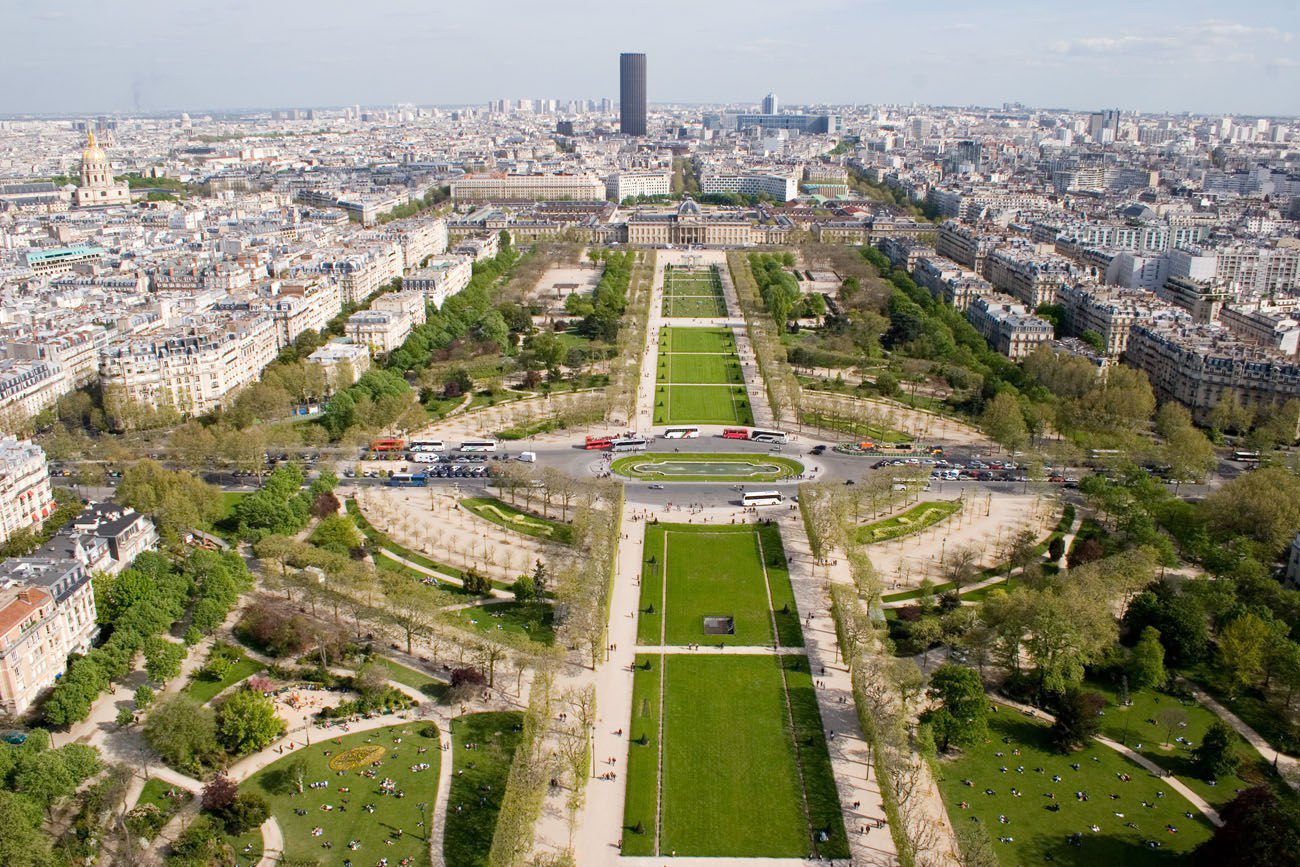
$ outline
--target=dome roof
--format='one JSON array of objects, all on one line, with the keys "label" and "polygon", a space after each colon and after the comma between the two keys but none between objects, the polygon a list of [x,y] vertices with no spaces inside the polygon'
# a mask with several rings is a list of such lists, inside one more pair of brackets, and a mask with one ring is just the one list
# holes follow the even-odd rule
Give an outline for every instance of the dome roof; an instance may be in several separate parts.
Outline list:
[{"label": "dome roof", "polygon": [[687,196],[677,210],[678,216],[700,216],[702,211],[699,205],[691,197]]},{"label": "dome roof", "polygon": [[88,132],[87,144],[82,153],[82,158],[83,162],[90,161],[103,161],[107,159],[106,153],[97,143],[93,130]]}]

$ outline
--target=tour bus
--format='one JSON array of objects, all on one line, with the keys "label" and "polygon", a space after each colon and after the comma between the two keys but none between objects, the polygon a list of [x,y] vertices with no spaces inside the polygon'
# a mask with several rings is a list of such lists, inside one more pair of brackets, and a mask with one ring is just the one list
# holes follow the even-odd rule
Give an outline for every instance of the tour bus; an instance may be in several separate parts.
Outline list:
[{"label": "tour bus", "polygon": [[612,448],[613,442],[613,437],[606,435],[597,435],[593,436],[587,436],[585,439],[584,448],[588,450],[603,450]]},{"label": "tour bus", "polygon": [[402,451],[405,447],[405,440],[398,438],[384,438],[373,440],[370,444],[371,451],[378,452],[385,452]]},{"label": "tour bus", "polygon": [[732,439],[738,439],[749,440],[749,431],[745,428],[725,428],[722,435],[723,438]]},{"label": "tour bus", "polygon": [[698,438],[700,434],[699,427],[675,427],[667,428],[664,433],[664,439]]},{"label": "tour bus", "polygon": [[446,446],[443,441],[431,441],[414,441],[410,443],[409,448],[410,452],[445,452]]},{"label": "tour bus", "polygon": [[409,455],[410,460],[417,463],[436,463],[440,461],[440,456],[436,453],[428,451],[412,451]]},{"label": "tour bus", "polygon": [[427,476],[423,473],[412,474],[408,473],[395,473],[387,480],[387,485],[393,487],[425,487],[427,484]]},{"label": "tour bus", "polygon": [[745,493],[742,498],[742,504],[747,507],[752,506],[758,506],[779,505],[782,501],[782,495],[776,491],[761,491]]},{"label": "tour bus", "polygon": [[624,437],[613,441],[612,446],[613,452],[645,451],[648,445],[647,440],[641,437]]},{"label": "tour bus", "polygon": [[497,451],[497,442],[488,440],[467,440],[460,443],[459,451],[463,453],[470,453],[493,452]]},{"label": "tour bus", "polygon": [[778,430],[769,430],[754,428],[749,433],[749,438],[751,441],[771,443],[786,443],[788,438],[786,433]]},{"label": "tour bus", "polygon": [[1237,450],[1233,452],[1232,458],[1234,461],[1246,463],[1260,463],[1260,454],[1258,451],[1244,450]]}]

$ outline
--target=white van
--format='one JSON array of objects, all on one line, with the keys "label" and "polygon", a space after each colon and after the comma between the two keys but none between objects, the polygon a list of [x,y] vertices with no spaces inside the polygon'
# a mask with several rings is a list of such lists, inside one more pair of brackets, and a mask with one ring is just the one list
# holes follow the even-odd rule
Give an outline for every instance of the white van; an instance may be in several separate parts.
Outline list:
[{"label": "white van", "polygon": [[517,456],[517,460],[521,462],[530,463],[537,461],[537,456],[535,452],[528,451],[524,451]]},{"label": "white van", "polygon": [[435,463],[440,460],[440,456],[436,453],[424,451],[417,451],[410,454],[409,459],[414,462],[419,463]]}]

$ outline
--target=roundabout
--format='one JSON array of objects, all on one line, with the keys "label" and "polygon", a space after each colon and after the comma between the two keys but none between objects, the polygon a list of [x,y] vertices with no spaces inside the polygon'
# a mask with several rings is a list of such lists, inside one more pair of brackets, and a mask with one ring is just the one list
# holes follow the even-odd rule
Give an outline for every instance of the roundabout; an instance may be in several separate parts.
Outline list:
[{"label": "roundabout", "polygon": [[680,454],[650,453],[616,458],[611,465],[611,472],[630,479],[666,482],[772,482],[786,480],[799,476],[806,469],[800,462],[780,456],[752,454]]}]

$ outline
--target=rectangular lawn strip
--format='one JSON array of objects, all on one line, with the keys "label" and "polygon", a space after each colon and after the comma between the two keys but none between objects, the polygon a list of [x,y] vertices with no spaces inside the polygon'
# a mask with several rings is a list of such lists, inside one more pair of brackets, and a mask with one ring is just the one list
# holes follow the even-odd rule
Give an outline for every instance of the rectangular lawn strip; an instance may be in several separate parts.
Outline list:
[{"label": "rectangular lawn strip", "polygon": [[426,673],[386,657],[376,655],[371,657],[371,660],[385,669],[388,678],[393,681],[411,687],[432,698],[440,698],[448,689],[447,682],[440,680]]},{"label": "rectangular lawn strip", "polygon": [[720,298],[708,297],[674,296],[663,299],[663,315],[672,318],[716,318],[726,316],[725,302]]},{"label": "rectangular lawn strip", "polygon": [[[1216,717],[1211,711],[1193,701],[1184,701],[1172,695],[1152,690],[1129,691],[1130,707],[1121,706],[1116,689],[1107,683],[1091,680],[1085,686],[1103,695],[1107,702],[1102,719],[1101,734],[1115,741],[1124,743],[1145,757],[1173,773],[1192,790],[1216,807],[1221,807],[1234,797],[1236,790],[1263,782],[1279,782],[1270,767],[1246,741],[1234,732],[1233,737],[1237,755],[1245,761],[1238,775],[1218,779],[1214,786],[1196,770],[1193,752]],[[1174,708],[1185,715],[1186,727],[1175,727],[1169,748],[1165,747],[1167,731],[1159,720],[1160,711]],[[1177,743],[1177,737],[1185,738],[1189,743]]]},{"label": "rectangular lawn strip", "polygon": [[460,500],[460,504],[473,514],[512,531],[533,537],[564,544],[572,543],[573,529],[571,524],[564,523],[519,509],[493,497],[472,497]]},{"label": "rectangular lawn strip", "polygon": [[[849,859],[850,852],[841,808],[808,659],[803,656],[785,656],[781,658],[785,669],[786,687],[795,728],[794,737],[801,765],[816,856],[822,859]],[[827,840],[821,842],[819,833],[825,833]]]},{"label": "rectangular lawn strip", "polygon": [[[243,783],[240,788],[266,797],[285,838],[285,859],[319,864],[323,867],[341,867],[345,859],[357,864],[371,864],[386,856],[393,865],[408,857],[417,865],[429,865],[428,833],[437,792],[438,770],[442,755],[437,737],[424,737],[419,732],[432,723],[414,722],[315,742],[290,752]],[[328,765],[351,749],[372,747],[377,755],[351,767],[341,776]],[[298,759],[306,762],[304,793],[299,794],[289,769]],[[403,797],[382,793],[380,783],[389,777]],[[425,827],[420,827],[420,803],[425,803]],[[411,771],[417,762],[430,764],[430,769]],[[351,840],[361,840],[360,848],[352,851],[347,846]],[[328,787],[311,789],[309,783],[327,781]],[[312,837],[312,828],[324,828],[322,836]],[[374,814],[363,809],[365,804],[375,805]],[[372,779],[362,774],[368,771],[375,773]],[[350,788],[348,793],[339,792],[340,787]]]},{"label": "rectangular lawn strip", "polygon": [[743,386],[727,387],[691,385],[669,386],[660,385],[656,390],[655,424],[701,423],[753,425],[753,417],[746,390]]},{"label": "rectangular lawn strip", "polygon": [[626,778],[625,807],[622,854],[626,856],[656,856],[655,846],[656,824],[658,820],[659,730],[659,709],[661,656],[657,655],[637,655],[631,717],[629,728],[629,751]]},{"label": "rectangular lawn strip", "polygon": [[[638,640],[640,644],[660,644],[662,618],[667,615],[664,643],[671,645],[699,644],[737,646],[768,645],[772,642],[771,618],[758,550],[758,538],[752,525],[726,526],[658,524],[646,528]],[[734,617],[734,635],[706,635],[703,629],[704,616]],[[662,577],[667,556],[667,601],[664,605]]]},{"label": "rectangular lawn strip", "polygon": [[734,336],[729,328],[666,327],[661,329],[660,345],[665,352],[693,353],[734,354],[735,350]]},{"label": "rectangular lawn strip", "polygon": [[186,694],[200,703],[206,703],[228,687],[265,669],[266,665],[257,660],[247,657],[242,648],[234,648],[239,657],[230,667],[225,676],[217,680],[211,680],[196,672],[189,684],[183,689]]},{"label": "rectangular lawn strip", "polygon": [[803,647],[804,643],[800,622],[789,573],[788,562],[784,552],[779,529],[775,524],[758,524],[757,529],[766,561],[767,577],[771,595],[771,607],[775,620],[780,644],[785,647]]},{"label": "rectangular lawn strip", "polygon": [[664,659],[663,798],[660,852],[685,856],[738,857],[804,857],[810,854],[810,834],[805,815],[802,790],[787,713],[779,659],[775,656],[669,655]]},{"label": "rectangular lawn strip", "polygon": [[453,767],[444,831],[443,854],[447,867],[486,867],[513,756],[521,734],[522,714],[514,711],[478,713],[459,717],[452,721]]},{"label": "rectangular lawn strip", "polygon": [[[1003,865],[1042,864],[1048,861],[1073,867],[1161,863],[1185,856],[1211,835],[1211,824],[1164,782],[1096,741],[1079,751],[1063,755],[1052,746],[1048,726],[1005,707],[989,718],[989,740],[952,758],[936,762],[939,787],[953,824],[981,821],[993,841],[994,850]],[[1068,836],[1081,834],[1081,846],[1070,845]],[[1088,801],[1078,800],[1075,792],[1087,793]],[[1129,782],[1119,780],[1120,773],[1132,775]],[[998,842],[999,837],[1013,837],[1013,842]],[[1022,793],[1019,798],[1010,794],[1013,787]],[[1157,849],[1148,848],[1148,841],[1160,844]]]},{"label": "rectangular lawn strip", "polygon": [[953,500],[937,500],[918,503],[905,511],[889,518],[863,525],[856,530],[857,541],[863,544],[870,544],[887,541],[920,532],[936,524],[959,511],[963,505],[960,499]]},{"label": "rectangular lawn strip", "polygon": [[487,635],[501,632],[513,634],[546,645],[554,645],[554,607],[548,602],[527,602],[505,601],[456,610],[452,615],[461,627]]},{"label": "rectangular lawn strip", "polygon": [[660,383],[694,384],[743,384],[744,380],[739,361],[731,356],[705,355],[670,355],[661,357],[658,379]]}]

